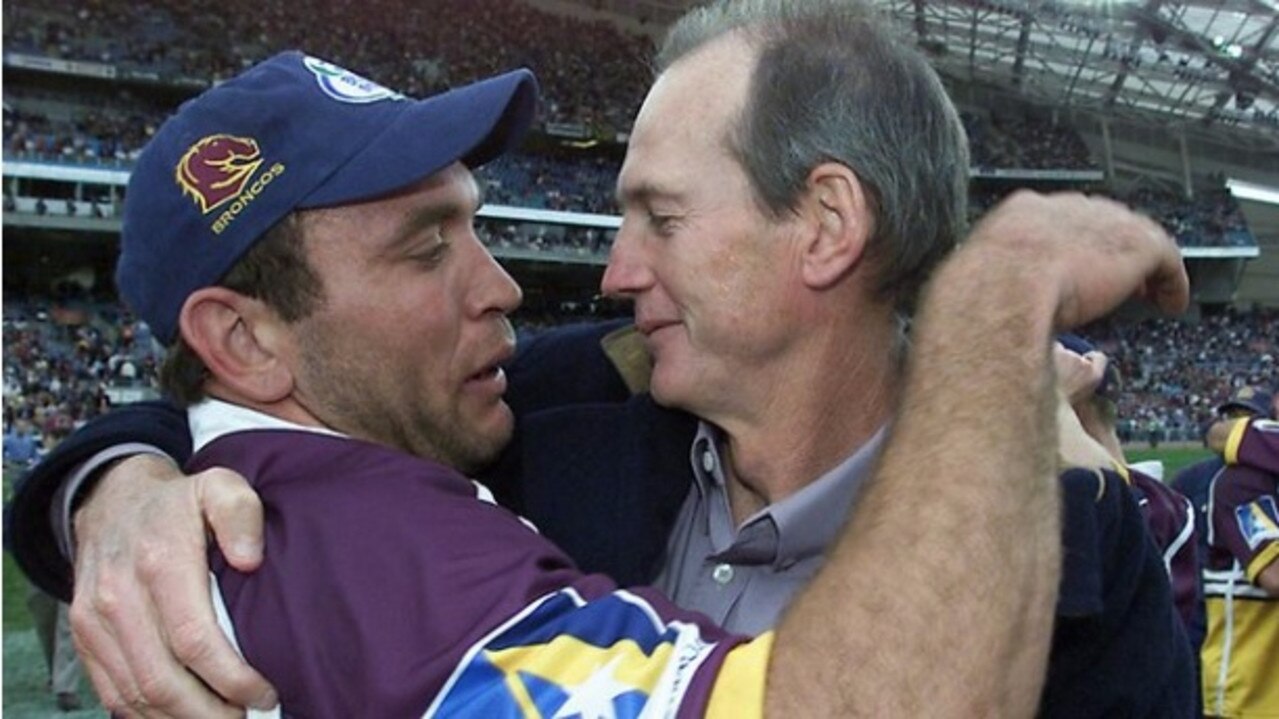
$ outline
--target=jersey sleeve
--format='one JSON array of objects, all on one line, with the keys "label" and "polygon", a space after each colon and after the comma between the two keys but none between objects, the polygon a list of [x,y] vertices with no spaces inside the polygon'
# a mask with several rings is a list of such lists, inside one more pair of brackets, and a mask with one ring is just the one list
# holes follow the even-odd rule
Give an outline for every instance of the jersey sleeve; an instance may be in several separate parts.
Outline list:
[{"label": "jersey sleeve", "polygon": [[1232,426],[1226,445],[1225,456],[1227,464],[1247,466],[1273,474],[1279,474],[1279,421],[1259,419],[1241,419]]},{"label": "jersey sleeve", "polygon": [[724,633],[700,615],[677,609],[653,590],[616,590],[589,599],[586,589],[566,588],[544,598],[485,637],[467,652],[428,710],[426,716],[455,717],[588,716],[639,717],[762,717],[764,680],[772,645],[772,633],[750,641]]},{"label": "jersey sleeve", "polygon": [[191,468],[228,464],[252,479],[266,507],[266,562],[250,575],[234,571],[215,548],[210,558],[232,631],[247,660],[275,685],[286,714],[322,719],[357,716],[520,717],[646,717],[759,716],[771,639],[752,641],[719,628],[703,615],[681,609],[652,588],[621,589],[605,575],[581,573],[559,549],[506,509],[489,502],[476,484],[448,469],[391,450],[348,439],[288,431],[258,431],[226,436],[202,450]]},{"label": "jersey sleeve", "polygon": [[1243,568],[1249,581],[1255,581],[1260,572],[1279,558],[1279,475],[1262,471],[1247,465],[1230,466],[1219,476],[1213,486],[1211,516],[1212,526],[1212,544],[1228,550]]}]

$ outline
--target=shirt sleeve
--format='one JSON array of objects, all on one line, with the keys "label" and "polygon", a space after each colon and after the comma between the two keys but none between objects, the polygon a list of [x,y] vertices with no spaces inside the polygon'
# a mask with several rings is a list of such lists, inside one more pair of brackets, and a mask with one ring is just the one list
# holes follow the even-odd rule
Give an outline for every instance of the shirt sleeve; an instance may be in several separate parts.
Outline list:
[{"label": "shirt sleeve", "polygon": [[1242,566],[1249,581],[1255,581],[1262,571],[1279,557],[1279,475],[1261,471],[1251,466],[1239,465],[1229,467],[1219,476],[1213,486],[1211,515],[1213,544],[1226,549]]},{"label": "shirt sleeve", "polygon": [[1227,464],[1247,466],[1273,474],[1279,474],[1279,421],[1255,418],[1238,420],[1232,427],[1226,444],[1225,457]]}]

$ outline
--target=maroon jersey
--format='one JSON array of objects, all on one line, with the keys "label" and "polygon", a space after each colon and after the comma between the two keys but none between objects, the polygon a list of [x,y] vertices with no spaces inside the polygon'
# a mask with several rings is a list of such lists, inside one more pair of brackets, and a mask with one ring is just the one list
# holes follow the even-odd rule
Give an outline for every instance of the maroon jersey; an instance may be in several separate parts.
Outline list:
[{"label": "maroon jersey", "polygon": [[[285,715],[328,717],[377,716],[681,716],[758,714],[771,635],[751,643],[720,630],[700,615],[680,610],[652,589],[620,590],[604,576],[581,574],[560,550],[511,512],[484,499],[487,490],[449,468],[371,443],[298,429],[252,429],[222,433],[197,452],[188,468],[231,467],[248,477],[266,507],[266,559],[253,574],[240,574],[213,551],[212,567],[244,656],[277,687]],[[755,687],[754,695],[715,690],[719,679]]]}]

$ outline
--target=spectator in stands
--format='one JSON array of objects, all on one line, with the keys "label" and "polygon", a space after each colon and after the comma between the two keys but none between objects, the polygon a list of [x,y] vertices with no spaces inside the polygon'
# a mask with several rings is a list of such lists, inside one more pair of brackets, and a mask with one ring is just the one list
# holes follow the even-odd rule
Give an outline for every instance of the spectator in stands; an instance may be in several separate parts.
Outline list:
[{"label": "spectator in stands", "polygon": [[[651,382],[657,398],[704,413],[708,422],[700,453],[704,474],[717,475],[721,457],[731,457],[731,489],[775,524],[783,509],[763,506],[799,490],[794,484],[797,473],[817,495],[820,475],[841,465],[829,485],[842,484],[843,504],[850,503],[860,467],[864,472],[891,408],[898,380],[901,318],[899,311],[910,307],[931,266],[946,252],[963,217],[964,174],[962,139],[936,79],[919,58],[867,30],[854,33],[862,43],[830,35],[827,22],[797,22],[823,41],[817,44],[824,53],[875,51],[893,57],[896,62],[837,61],[812,58],[794,68],[785,55],[809,52],[810,44],[792,39],[765,53],[744,39],[750,32],[696,37],[659,80],[637,126],[621,183],[629,230],[620,233],[605,286],[614,293],[637,298],[640,329],[646,334],[675,337],[669,350],[658,336],[650,337],[658,357]],[[871,111],[880,128],[901,143],[890,153],[877,142],[859,149],[874,154],[870,159],[830,160],[824,151],[790,168],[789,186],[769,211],[763,182],[752,185],[749,163],[729,154],[721,138],[746,99],[746,85],[804,95],[804,104],[785,97],[773,99],[779,109],[799,113],[797,123],[828,115],[811,109],[811,100],[840,94],[811,90],[802,83],[746,82],[757,61],[761,72],[810,71],[825,81],[846,80],[839,92],[877,92],[874,100],[836,103],[853,112]],[[1073,266],[1074,241],[1094,239],[1097,235],[1153,238],[1159,234],[1146,223],[1124,216],[1115,207],[1078,198],[1042,203],[1037,198],[1020,197],[985,227],[1019,226],[1030,215],[1037,221],[1056,206],[1077,220],[1087,214],[1085,232],[1071,231],[1071,247],[1054,267]],[[1058,656],[1048,710],[1077,716],[1072,701],[1097,701],[1097,691],[1088,700],[1070,687],[1080,679],[1081,657],[1088,654],[1088,671],[1096,670],[1096,657],[1084,647],[1097,637],[1081,632],[1069,644],[1083,651],[1070,656]],[[800,570],[777,579],[784,589],[771,597],[760,591],[751,607],[738,614],[740,622],[771,622],[806,575]],[[1016,427],[1004,440],[1024,453],[1025,431],[1041,431],[1039,406],[1000,405],[997,413]],[[1146,677],[1149,691],[1124,691],[1133,701],[1172,702],[1169,710],[1175,713],[1176,680],[1171,673]],[[707,88],[714,88],[709,137],[684,121],[694,94],[706,101]],[[664,210],[664,204],[677,202],[700,199],[722,208],[713,226],[701,227],[702,217],[678,215],[679,207]],[[753,352],[777,352],[793,358],[755,371],[757,381],[744,381],[742,374],[722,371],[723,365],[754,367],[747,357]],[[1154,564],[1154,584],[1145,583],[1149,573],[1141,569],[1138,594],[1158,611],[1159,587],[1163,587],[1163,611],[1170,613],[1162,567]],[[1015,311],[1036,305],[1002,301],[988,305],[983,302],[1000,283],[983,283],[964,296],[993,311]],[[976,251],[976,258],[947,275],[952,282],[970,282],[969,269],[995,270],[1007,266]],[[808,128],[807,135],[835,135],[856,146],[858,139],[842,134],[862,123],[835,116],[829,119],[835,128]],[[778,567],[749,551],[740,559],[761,577],[780,576],[796,565]],[[872,181],[852,171],[850,164],[878,179],[882,191],[901,196],[879,215],[880,203],[868,201]],[[685,330],[715,347],[684,359],[679,340]],[[910,195],[932,186],[934,216],[890,209],[918,207],[923,200]],[[670,307],[666,292],[683,293],[696,304],[686,318]],[[927,98],[928,106],[900,111],[886,106],[889,98]],[[768,414],[758,396],[772,392],[776,402],[795,407],[793,412]],[[966,536],[950,536],[935,561],[950,563],[958,553],[953,543],[972,539]],[[699,371],[707,363],[712,393],[687,381],[686,373]],[[770,452],[770,442],[792,447],[795,441],[806,443],[809,455]],[[1096,491],[1096,476],[1086,471],[1087,493],[1081,511],[1090,512]],[[948,422],[952,432],[985,431],[987,422]],[[755,430],[736,413],[762,415],[775,425]],[[927,363],[923,376],[950,376],[955,368]],[[936,482],[939,492],[969,492],[967,483]],[[818,383],[789,397],[795,375]],[[812,560],[830,536],[803,543],[815,549],[796,560]],[[715,292],[720,283],[698,282],[712,272],[723,273],[725,290]],[[1169,655],[1144,637],[1139,652],[1157,652],[1164,661]],[[699,511],[696,492],[685,486],[690,516]],[[993,610],[985,603],[964,614],[968,622]],[[941,591],[947,598],[945,611],[960,611],[952,604],[966,594]],[[932,243],[890,260],[907,242]],[[841,440],[822,441],[833,425],[846,428]],[[767,177],[786,177],[774,163],[761,162]],[[920,233],[894,223],[919,221],[932,225]],[[905,166],[914,179],[905,190],[893,184],[901,178]],[[928,569],[926,581],[939,581],[948,566]],[[1004,527],[997,540],[1025,546]],[[870,672],[877,682],[893,681],[894,672]],[[837,527],[843,518],[831,511],[822,524]],[[1123,492],[1111,492],[1115,511],[1122,509]],[[996,593],[983,601],[1012,601],[1017,597]],[[672,567],[669,576],[678,588],[680,569]],[[818,499],[816,505],[827,512],[836,504]],[[688,164],[696,165],[697,172],[671,172]],[[691,436],[673,456],[686,456]],[[898,93],[903,82],[915,88],[917,93]],[[1047,291],[1038,278],[1027,290]],[[800,471],[773,463],[795,461]],[[840,668],[825,667],[834,682]],[[699,542],[690,552],[712,551]],[[1125,654],[1125,670],[1138,664]],[[669,244],[672,258],[656,252]],[[597,422],[583,425],[590,430],[606,428]],[[982,363],[1001,360],[982,353]],[[921,144],[938,146],[936,152],[920,149]],[[1020,470],[1033,475],[1035,468],[1022,464]],[[686,519],[682,526],[690,530],[698,524]],[[683,191],[653,191],[670,185]],[[1012,364],[1026,369],[1020,354]],[[910,429],[911,423],[904,418],[897,427]],[[1042,362],[1041,348],[1029,354]],[[982,374],[1011,380],[1000,372]],[[721,481],[702,477],[713,488]],[[948,415],[958,405],[938,409]],[[882,461],[890,463],[895,455],[890,451]],[[690,61],[694,54],[708,66]],[[849,347],[862,348],[850,358]],[[1041,445],[1031,439],[1031,453]],[[717,502],[715,512],[729,512]],[[718,609],[732,615],[732,606]]]},{"label": "spectator in stands", "polygon": [[6,467],[24,469],[35,463],[40,453],[39,441],[34,434],[29,420],[24,418],[15,420],[4,435],[3,446],[4,463]]},{"label": "spectator in stands", "polygon": [[82,670],[73,642],[68,615],[68,605],[31,584],[28,588],[26,602],[41,648],[49,678],[48,686],[54,697],[55,705],[59,711],[66,712],[77,710],[81,707],[79,692]]}]

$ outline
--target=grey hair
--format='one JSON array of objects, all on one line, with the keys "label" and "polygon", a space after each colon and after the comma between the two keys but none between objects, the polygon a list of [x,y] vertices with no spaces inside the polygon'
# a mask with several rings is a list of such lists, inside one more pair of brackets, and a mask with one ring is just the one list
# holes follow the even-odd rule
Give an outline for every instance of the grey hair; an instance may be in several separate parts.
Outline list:
[{"label": "grey hair", "polygon": [[939,79],[922,54],[896,35],[865,0],[719,0],[686,13],[668,32],[655,60],[658,74],[707,43],[730,33],[740,33],[759,50],[742,115],[730,125],[726,145],[746,171],[761,209],[774,220],[796,210],[810,172],[822,162],[835,161],[854,171],[871,201],[875,224],[866,255],[878,270],[874,295],[909,317],[919,293],[935,266],[954,248],[966,227],[969,147],[963,126]]}]

